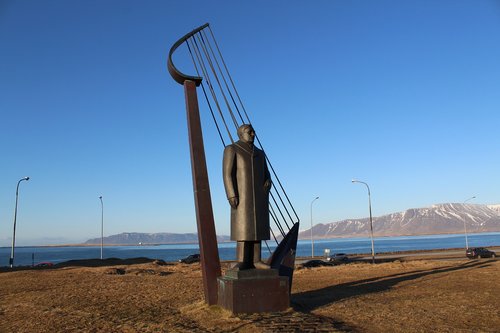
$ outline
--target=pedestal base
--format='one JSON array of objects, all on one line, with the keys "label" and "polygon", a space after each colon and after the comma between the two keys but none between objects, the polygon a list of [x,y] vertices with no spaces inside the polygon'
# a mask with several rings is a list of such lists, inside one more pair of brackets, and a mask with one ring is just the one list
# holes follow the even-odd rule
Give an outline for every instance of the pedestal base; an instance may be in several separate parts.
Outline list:
[{"label": "pedestal base", "polygon": [[218,304],[224,308],[233,312],[233,314],[242,313],[251,313],[268,312],[285,311],[289,306],[290,300],[289,291],[288,278],[279,276],[277,270],[271,269],[262,270],[258,269],[249,269],[251,270],[234,271],[228,270],[225,276],[218,278]]}]

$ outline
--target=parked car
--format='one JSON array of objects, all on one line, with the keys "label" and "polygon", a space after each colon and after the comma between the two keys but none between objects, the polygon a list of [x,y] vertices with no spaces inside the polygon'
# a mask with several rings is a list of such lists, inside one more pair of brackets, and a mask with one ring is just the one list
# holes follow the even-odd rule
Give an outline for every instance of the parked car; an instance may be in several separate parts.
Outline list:
[{"label": "parked car", "polygon": [[37,264],[36,263],[35,267],[52,267],[53,265],[53,263],[49,262],[41,262]]},{"label": "parked car", "polygon": [[336,262],[345,262],[349,260],[348,255],[344,253],[336,253],[327,258],[327,261]]},{"label": "parked car", "polygon": [[468,248],[466,251],[466,256],[469,258],[479,258],[477,259],[486,258],[494,258],[496,257],[496,253],[485,248],[481,247],[476,247],[474,248]]},{"label": "parked car", "polygon": [[200,254],[193,254],[179,260],[179,262],[189,264],[197,262],[201,261],[200,260]]}]

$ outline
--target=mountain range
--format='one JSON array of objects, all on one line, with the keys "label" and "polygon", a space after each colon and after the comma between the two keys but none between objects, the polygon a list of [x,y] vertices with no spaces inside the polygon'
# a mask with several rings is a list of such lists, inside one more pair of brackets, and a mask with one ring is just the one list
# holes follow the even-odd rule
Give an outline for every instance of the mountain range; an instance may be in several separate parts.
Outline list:
[{"label": "mountain range", "polygon": [[[500,232],[500,204],[494,205],[489,205],[454,203],[446,203],[424,208],[413,208],[405,211],[372,218],[374,236],[391,236],[439,234],[464,233],[464,222],[468,233],[489,232]],[[370,222],[368,217],[360,219],[350,219],[324,224],[315,224],[312,229],[313,238],[357,237],[370,236]],[[311,235],[311,229],[299,232],[299,239],[309,239]]]},{"label": "mountain range", "polygon": [[[176,233],[149,233],[127,232],[109,236],[103,238],[103,242],[108,245],[112,244],[117,245],[121,245],[156,244],[154,245],[163,244],[171,244],[194,243],[198,243],[198,238],[197,233],[186,233],[182,234]],[[84,244],[101,244],[101,238],[88,239]],[[229,241],[229,236],[217,236],[217,242]]]},{"label": "mountain range", "polygon": [[[445,203],[423,208],[413,208],[405,211],[372,218],[374,236],[397,236],[441,234],[464,233],[464,222],[469,233],[488,232],[500,232],[500,204],[494,205],[467,204],[457,203]],[[108,245],[167,244],[198,243],[197,233],[148,233],[126,232],[119,234],[104,237],[104,243]],[[366,237],[370,236],[370,222],[368,217],[360,219],[350,219],[324,224],[317,224],[312,227],[313,238]],[[299,232],[299,239],[311,239],[311,228]],[[100,244],[101,238],[88,239],[84,244]],[[217,236],[218,242],[225,242],[230,240],[229,236]]]}]

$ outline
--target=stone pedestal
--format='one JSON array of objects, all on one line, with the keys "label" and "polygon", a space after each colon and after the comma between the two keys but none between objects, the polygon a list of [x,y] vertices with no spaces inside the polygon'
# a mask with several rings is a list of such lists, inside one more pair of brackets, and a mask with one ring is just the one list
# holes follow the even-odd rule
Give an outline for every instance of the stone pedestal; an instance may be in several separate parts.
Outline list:
[{"label": "stone pedestal", "polygon": [[288,278],[279,276],[277,270],[273,269],[250,269],[248,270],[228,270],[224,277],[218,278],[218,304],[224,308],[233,312],[233,314],[242,313],[275,312],[286,310],[289,306],[290,300]]}]

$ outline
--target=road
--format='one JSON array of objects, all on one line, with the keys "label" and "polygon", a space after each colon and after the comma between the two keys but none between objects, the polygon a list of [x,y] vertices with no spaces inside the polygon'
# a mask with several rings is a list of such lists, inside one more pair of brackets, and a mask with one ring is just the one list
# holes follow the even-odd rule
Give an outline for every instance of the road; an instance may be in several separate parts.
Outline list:
[{"label": "road", "polygon": [[[464,249],[450,249],[448,250],[422,251],[414,251],[395,253],[390,253],[376,254],[375,258],[377,262],[391,261],[400,259],[405,260],[417,260],[421,259],[430,260],[462,260],[466,258]],[[371,261],[372,259],[371,255],[365,254],[355,255],[349,255],[350,261]],[[309,257],[300,257],[296,259],[296,264],[301,264],[312,259]],[[491,250],[500,255],[500,247],[487,247]],[[315,259],[321,260],[325,257],[317,256],[313,258]]]}]

